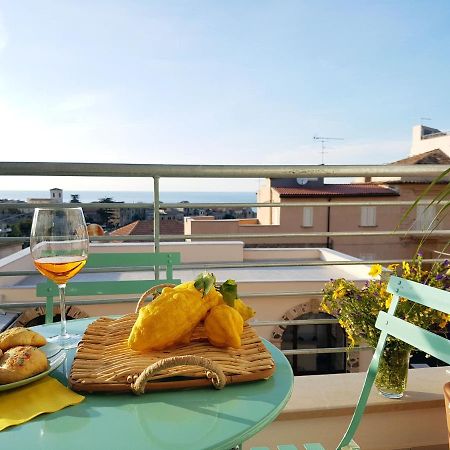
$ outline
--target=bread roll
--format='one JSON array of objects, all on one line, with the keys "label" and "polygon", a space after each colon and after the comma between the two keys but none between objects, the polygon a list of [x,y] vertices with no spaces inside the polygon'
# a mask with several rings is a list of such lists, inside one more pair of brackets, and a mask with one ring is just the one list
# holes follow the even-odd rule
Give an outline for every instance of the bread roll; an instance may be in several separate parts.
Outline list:
[{"label": "bread roll", "polygon": [[39,347],[45,345],[47,342],[45,337],[34,331],[27,328],[17,327],[8,329],[0,334],[0,350],[5,351],[11,348],[18,346],[29,345]]},{"label": "bread roll", "polygon": [[36,347],[30,346],[19,346],[6,350],[0,358],[0,384],[4,384],[16,382],[38,374],[48,369],[48,361],[45,353]]}]

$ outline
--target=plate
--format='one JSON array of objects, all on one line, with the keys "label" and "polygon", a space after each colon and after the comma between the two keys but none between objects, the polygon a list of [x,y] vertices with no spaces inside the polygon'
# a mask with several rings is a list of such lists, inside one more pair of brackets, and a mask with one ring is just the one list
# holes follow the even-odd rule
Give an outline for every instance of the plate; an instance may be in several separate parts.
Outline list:
[{"label": "plate", "polygon": [[40,379],[47,375],[61,365],[64,360],[66,356],[64,349],[58,345],[53,343],[48,343],[39,349],[46,353],[49,364],[49,368],[45,371],[33,376],[16,382],[5,384],[0,384],[0,391],[4,391],[12,389],[31,383]]}]

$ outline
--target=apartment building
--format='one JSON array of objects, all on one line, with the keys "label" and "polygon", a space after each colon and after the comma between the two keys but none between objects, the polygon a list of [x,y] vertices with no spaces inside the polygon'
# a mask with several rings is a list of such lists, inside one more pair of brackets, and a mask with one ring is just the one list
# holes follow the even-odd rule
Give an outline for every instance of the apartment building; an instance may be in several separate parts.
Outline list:
[{"label": "apartment building", "polygon": [[[416,231],[425,231],[434,225],[433,221],[438,211],[438,206],[427,207],[421,204],[403,220],[409,206],[401,202],[413,202],[430,183],[432,179],[405,177],[401,178],[370,178],[358,180],[348,184],[325,184],[323,179],[312,178],[274,179],[266,179],[259,189],[257,203],[280,203],[280,207],[258,207],[257,218],[250,220],[216,220],[212,217],[205,216],[200,218],[193,217],[185,219],[185,234],[196,234],[243,235],[251,233],[277,233],[276,237],[253,238],[241,237],[247,247],[327,247],[360,258],[369,260],[410,258],[420,242],[422,236],[412,233]],[[397,161],[391,164],[436,164],[449,165],[450,157],[440,150],[433,150]],[[432,239],[428,239],[422,249],[425,257],[433,257],[435,251],[443,249],[448,238],[437,236],[435,232]],[[434,186],[426,195],[429,200],[444,188],[442,183]],[[436,228],[448,228],[450,219],[446,217]],[[394,204],[387,205],[370,203],[390,201]],[[342,234],[334,237],[326,236],[326,232]],[[372,232],[372,235],[358,235],[364,231]],[[365,203],[360,206],[350,205],[355,202]],[[395,230],[405,233],[388,234]],[[386,235],[377,235],[377,232],[386,232]],[[348,202],[349,206],[341,205]]]}]

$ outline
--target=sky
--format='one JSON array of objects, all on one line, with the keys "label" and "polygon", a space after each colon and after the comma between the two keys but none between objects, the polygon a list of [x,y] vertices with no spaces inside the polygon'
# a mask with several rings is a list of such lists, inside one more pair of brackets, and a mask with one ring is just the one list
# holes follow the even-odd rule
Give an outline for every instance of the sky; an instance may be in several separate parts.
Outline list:
[{"label": "sky", "polygon": [[[382,164],[408,157],[413,126],[421,123],[444,130],[450,129],[450,2],[446,0],[340,0],[187,0],[183,1],[121,0],[0,0],[0,161],[48,161],[165,164],[262,164],[313,165],[324,164]],[[145,190],[150,183],[142,179],[83,179],[36,177],[1,177],[0,190],[61,188],[87,190],[99,187],[118,190]],[[211,190],[211,180],[162,179],[161,190]],[[254,190],[257,180],[214,180],[214,190]],[[321,142],[313,136],[343,138],[324,142],[326,154],[321,155]]]}]

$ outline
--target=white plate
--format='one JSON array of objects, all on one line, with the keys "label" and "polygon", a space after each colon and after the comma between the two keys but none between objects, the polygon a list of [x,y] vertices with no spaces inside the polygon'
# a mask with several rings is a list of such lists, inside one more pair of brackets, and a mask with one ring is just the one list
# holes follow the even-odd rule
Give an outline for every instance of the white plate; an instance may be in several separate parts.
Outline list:
[{"label": "white plate", "polygon": [[0,391],[4,391],[16,388],[33,382],[38,380],[42,378],[54,370],[61,365],[64,360],[66,356],[64,349],[56,344],[52,343],[48,343],[39,349],[46,353],[49,364],[49,368],[45,371],[33,376],[16,382],[5,384],[0,384]]}]

